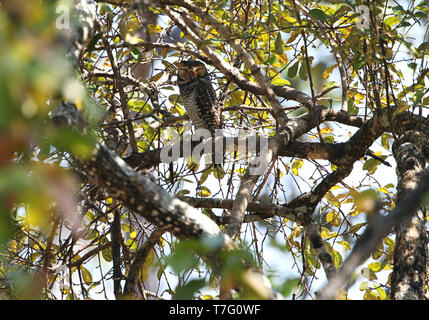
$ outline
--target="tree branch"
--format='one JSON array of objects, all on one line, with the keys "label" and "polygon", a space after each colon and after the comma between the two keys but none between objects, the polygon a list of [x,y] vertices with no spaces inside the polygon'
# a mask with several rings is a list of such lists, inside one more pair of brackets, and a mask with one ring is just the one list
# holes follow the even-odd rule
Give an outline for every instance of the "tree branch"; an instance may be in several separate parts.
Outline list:
[{"label": "tree branch", "polygon": [[146,239],[142,247],[139,248],[136,252],[128,274],[123,293],[123,298],[128,298],[135,297],[136,293],[135,287],[139,279],[139,275],[142,267],[148,256],[158,242],[165,231],[161,228],[156,228],[151,234],[148,239]]},{"label": "tree branch", "polygon": [[426,193],[429,191],[429,173],[426,173],[422,178],[417,188],[411,192],[399,203],[395,209],[385,216],[378,216],[370,223],[365,231],[358,241],[339,271],[330,280],[326,286],[319,292],[318,299],[322,300],[336,298],[338,291],[348,280],[357,267],[361,264],[368,258],[379,243],[391,230],[396,225],[400,224],[406,219],[414,215]]},{"label": "tree branch", "polygon": [[[424,287],[427,282],[427,247],[426,224],[426,214],[424,209],[417,208],[411,211],[407,218],[395,226],[396,238],[396,243],[393,262],[393,269],[391,277],[391,298],[397,300],[425,300]],[[424,156],[421,151],[423,146],[428,144],[428,137],[418,130],[407,132],[398,139],[394,144],[392,149],[397,163],[398,179],[398,184],[397,203],[401,203],[402,199],[410,192],[415,190],[424,171],[426,161]]]}]

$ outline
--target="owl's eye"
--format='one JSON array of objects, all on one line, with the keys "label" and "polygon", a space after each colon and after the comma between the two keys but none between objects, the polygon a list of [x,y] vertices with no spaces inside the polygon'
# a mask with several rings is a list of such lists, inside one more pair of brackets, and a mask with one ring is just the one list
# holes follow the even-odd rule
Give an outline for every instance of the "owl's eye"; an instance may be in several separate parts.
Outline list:
[{"label": "owl's eye", "polygon": [[184,81],[186,81],[186,82],[191,80],[190,73],[190,72],[189,68],[185,66],[180,66],[179,64],[178,73],[179,77]]},{"label": "owl's eye", "polygon": [[204,76],[205,72],[205,67],[203,66],[195,66],[197,67],[193,67],[191,72],[192,74],[192,80],[194,80],[199,78],[203,76]]},{"label": "owl's eye", "polygon": [[197,75],[200,77],[204,76],[204,75],[206,71],[204,66],[202,65],[200,66],[198,66],[197,69]]}]

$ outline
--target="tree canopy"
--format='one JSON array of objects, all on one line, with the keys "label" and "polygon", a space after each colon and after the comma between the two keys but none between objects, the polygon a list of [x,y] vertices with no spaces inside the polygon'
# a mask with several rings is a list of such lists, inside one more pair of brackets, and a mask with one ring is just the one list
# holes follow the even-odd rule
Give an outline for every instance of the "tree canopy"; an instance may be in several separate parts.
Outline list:
[{"label": "tree canopy", "polygon": [[[0,299],[365,299],[428,299],[428,277],[427,200],[429,180],[425,161],[429,158],[428,87],[429,75],[428,4],[424,1],[362,1],[162,0],[153,1],[139,0],[0,0]],[[196,138],[177,86],[177,66],[180,61],[197,59],[206,65],[221,108],[223,135],[202,141]],[[211,152],[222,152],[222,169],[215,170],[209,162]]]}]

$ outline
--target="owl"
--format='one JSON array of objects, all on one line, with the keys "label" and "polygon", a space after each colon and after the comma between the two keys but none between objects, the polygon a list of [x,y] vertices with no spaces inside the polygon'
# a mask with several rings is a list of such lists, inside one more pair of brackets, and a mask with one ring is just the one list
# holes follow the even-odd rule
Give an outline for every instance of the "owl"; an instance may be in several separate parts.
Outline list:
[{"label": "owl", "polygon": [[215,92],[212,86],[210,77],[204,64],[199,61],[190,60],[179,63],[177,77],[179,89],[186,112],[196,129],[207,129],[213,137],[216,129],[221,129],[221,125],[219,109],[219,105],[217,101]]}]

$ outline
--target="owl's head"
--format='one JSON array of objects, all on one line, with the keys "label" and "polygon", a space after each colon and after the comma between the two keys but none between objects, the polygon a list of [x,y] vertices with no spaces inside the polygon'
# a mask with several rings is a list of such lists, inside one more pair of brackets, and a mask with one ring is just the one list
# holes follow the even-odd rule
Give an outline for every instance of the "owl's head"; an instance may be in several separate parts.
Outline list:
[{"label": "owl's head", "polygon": [[178,64],[178,82],[184,84],[192,82],[201,79],[199,78],[207,77],[208,75],[205,65],[201,62],[196,60],[189,60],[187,61],[183,61]]}]

